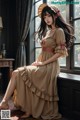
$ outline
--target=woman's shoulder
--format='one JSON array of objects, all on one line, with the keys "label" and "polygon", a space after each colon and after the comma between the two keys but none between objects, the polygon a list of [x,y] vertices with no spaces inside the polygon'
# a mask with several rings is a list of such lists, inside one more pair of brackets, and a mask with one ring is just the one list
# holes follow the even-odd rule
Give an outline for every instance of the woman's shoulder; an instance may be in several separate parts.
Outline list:
[{"label": "woman's shoulder", "polygon": [[60,28],[56,28],[56,32],[64,32],[64,30],[63,29],[59,27]]},{"label": "woman's shoulder", "polygon": [[59,27],[60,28],[56,28],[56,30],[55,35],[58,36],[64,35],[64,30],[63,29]]}]

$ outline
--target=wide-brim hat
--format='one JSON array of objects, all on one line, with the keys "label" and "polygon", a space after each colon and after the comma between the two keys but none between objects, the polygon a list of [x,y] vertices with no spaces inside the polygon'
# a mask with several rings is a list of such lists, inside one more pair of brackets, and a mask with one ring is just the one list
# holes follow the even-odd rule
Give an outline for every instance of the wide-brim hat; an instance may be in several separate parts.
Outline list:
[{"label": "wide-brim hat", "polygon": [[49,6],[55,13],[59,13],[60,16],[60,11],[59,10],[56,6],[52,6],[48,5],[45,3],[41,4],[38,8],[38,16],[41,17],[42,10],[47,6]]},{"label": "wide-brim hat", "polygon": [[45,3],[41,4],[38,8],[38,16],[41,17],[42,10],[47,6],[49,6]]}]

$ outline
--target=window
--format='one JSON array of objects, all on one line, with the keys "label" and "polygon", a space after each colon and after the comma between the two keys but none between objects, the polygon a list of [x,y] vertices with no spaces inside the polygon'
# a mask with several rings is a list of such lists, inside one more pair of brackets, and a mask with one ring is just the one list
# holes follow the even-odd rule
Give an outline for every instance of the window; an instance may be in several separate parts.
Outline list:
[{"label": "window", "polygon": [[[56,6],[58,8],[59,8],[60,11],[65,20],[66,20],[66,10],[65,7],[66,9],[66,4],[63,4],[61,3],[66,1],[64,0],[53,0],[55,1],[51,0],[47,0],[47,3],[51,5]],[[59,58],[60,67],[61,66],[66,67],[66,58],[65,57],[63,58]]]},{"label": "window", "polygon": [[[69,56],[66,58],[60,58],[59,61],[61,68],[61,70],[66,72],[73,73],[79,73],[80,71],[80,19],[79,15],[80,17],[80,11],[79,13],[80,9],[80,0],[72,0],[73,4],[70,3],[69,0],[53,0],[55,1],[51,0],[38,0],[38,3],[37,0],[35,0],[36,4],[35,5],[35,16],[37,16],[38,6],[42,3],[47,3],[51,5],[54,5],[58,7],[61,13],[64,18],[68,23],[71,22],[71,24],[72,24],[74,28],[74,32],[76,39],[74,42],[74,44],[72,48],[69,52]],[[40,42],[35,42],[35,59],[36,59],[41,51],[41,47],[39,43]],[[35,32],[39,26],[40,22],[40,18],[39,17],[35,17]],[[35,38],[36,40],[36,37]]]},{"label": "window", "polygon": [[[36,32],[38,28],[40,23],[40,18],[38,17],[36,17],[38,13],[38,9],[39,5],[43,3],[43,1],[41,0],[38,1],[36,0],[35,7],[35,30]],[[39,41],[37,40],[37,36],[35,36],[35,60],[37,58],[41,51],[41,47]]]},{"label": "window", "polygon": [[[80,11],[79,13],[80,9],[80,4],[76,4],[74,6],[74,18],[73,19],[75,31],[76,40],[74,44],[74,67],[76,67],[80,68]],[[75,0],[75,2],[79,2],[80,3],[80,0],[78,1],[79,0]]]}]

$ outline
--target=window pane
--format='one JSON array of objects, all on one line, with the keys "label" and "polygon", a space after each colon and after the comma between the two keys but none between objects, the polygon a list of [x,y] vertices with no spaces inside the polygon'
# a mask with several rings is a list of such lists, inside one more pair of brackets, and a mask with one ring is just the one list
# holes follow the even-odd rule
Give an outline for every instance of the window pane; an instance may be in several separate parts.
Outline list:
[{"label": "window pane", "polygon": [[[53,0],[55,1],[51,0],[47,0],[47,3],[54,6],[58,7],[61,13],[61,14],[65,20],[66,22],[66,10],[65,7],[66,9],[66,4],[67,3],[63,4],[66,0]],[[60,3],[61,3],[61,4],[60,5]]]},{"label": "window pane", "polygon": [[60,66],[66,66],[66,57],[62,58],[63,57],[59,58],[59,62]]},{"label": "window pane", "polygon": [[41,47],[40,42],[36,41],[35,43],[35,47]]},{"label": "window pane", "polygon": [[36,48],[35,51],[35,59],[37,59],[37,58],[41,52],[41,48]]},{"label": "window pane", "polygon": [[74,48],[74,66],[76,67],[80,67],[80,45],[76,45]]},{"label": "window pane", "polygon": [[80,43],[80,20],[76,20],[74,23],[75,31],[75,36],[76,38],[75,43]]},{"label": "window pane", "polygon": [[[40,5],[41,3],[42,5],[42,0],[38,2],[35,4],[35,16],[39,15],[38,14],[38,8]],[[36,17],[35,20],[35,32],[39,26],[40,21],[40,17]]]},{"label": "window pane", "polygon": [[74,4],[75,2],[74,7],[74,18],[80,17],[80,0],[74,0]]},{"label": "window pane", "polygon": [[[58,7],[61,13],[61,14],[65,20],[66,22],[66,10],[65,7],[66,9],[66,4],[59,4],[66,1],[64,0],[53,0],[55,1],[51,0],[47,0],[47,3],[54,6]],[[59,58],[60,67],[61,66],[66,66],[66,58]]]},{"label": "window pane", "polygon": [[[35,30],[36,32],[40,24],[40,19],[41,21],[40,17],[36,17],[35,20]],[[39,15],[38,14],[38,9],[39,5],[43,3],[42,1],[44,0],[42,0],[38,2],[35,4],[35,16]],[[39,42],[35,42],[35,47],[40,47],[40,46]],[[35,37],[35,40],[37,40],[37,34]]]},{"label": "window pane", "polygon": [[[35,3],[35,15],[38,15],[38,9],[39,5],[43,3],[43,0],[40,0],[39,2]],[[37,1],[38,1],[38,0],[37,0]]]}]

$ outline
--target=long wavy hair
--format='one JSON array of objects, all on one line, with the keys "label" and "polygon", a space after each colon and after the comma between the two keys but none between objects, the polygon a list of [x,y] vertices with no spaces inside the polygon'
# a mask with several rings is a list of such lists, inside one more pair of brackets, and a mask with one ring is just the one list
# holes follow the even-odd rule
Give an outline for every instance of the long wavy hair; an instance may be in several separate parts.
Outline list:
[{"label": "long wavy hair", "polygon": [[[66,23],[62,16],[60,15],[61,16],[57,16],[57,18],[55,20],[55,26],[63,29],[65,35],[66,43],[66,47],[69,49],[73,44],[75,37],[73,34],[74,33],[74,29],[73,28],[70,24]],[[47,25],[44,20],[44,15],[45,17],[48,12],[52,17],[53,21],[54,24],[54,16],[58,15],[57,14],[57,12],[56,12],[52,9],[50,8],[52,7],[47,6],[43,8],[41,15],[41,21],[40,25],[38,29],[38,38],[41,39],[43,39],[41,38],[45,36],[45,33],[47,29]],[[51,28],[51,26],[48,26],[48,28]]]}]

